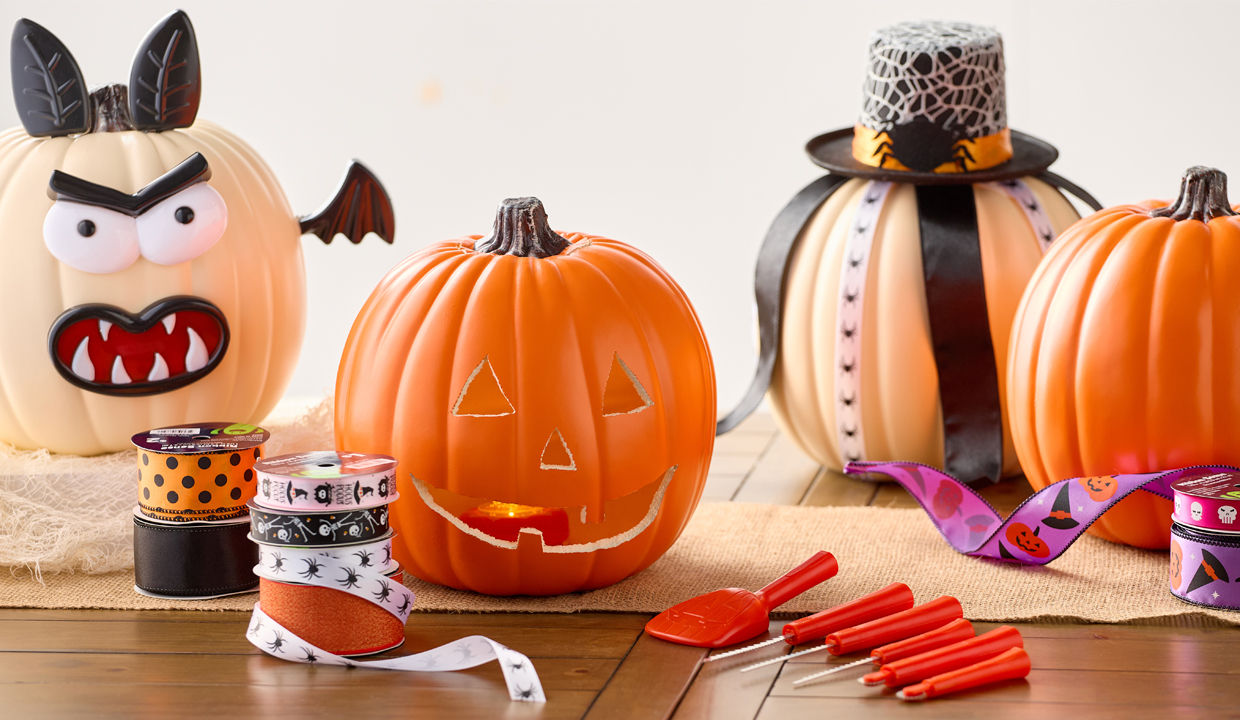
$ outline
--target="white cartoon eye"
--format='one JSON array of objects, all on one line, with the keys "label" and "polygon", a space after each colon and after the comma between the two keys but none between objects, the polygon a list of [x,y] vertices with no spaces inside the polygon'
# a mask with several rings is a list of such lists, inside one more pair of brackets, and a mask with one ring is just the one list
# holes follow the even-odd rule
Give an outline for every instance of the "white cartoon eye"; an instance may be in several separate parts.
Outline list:
[{"label": "white cartoon eye", "polygon": [[54,202],[44,219],[43,230],[44,242],[51,254],[63,263],[83,272],[102,274],[120,271],[132,265],[139,257],[138,235],[134,219],[121,213],[91,205],[63,200]]},{"label": "white cartoon eye", "polygon": [[172,265],[191,260],[208,251],[221,237],[227,225],[227,209],[222,197],[205,182],[199,182],[161,201],[139,216],[137,220],[138,236],[142,257],[161,265]]}]

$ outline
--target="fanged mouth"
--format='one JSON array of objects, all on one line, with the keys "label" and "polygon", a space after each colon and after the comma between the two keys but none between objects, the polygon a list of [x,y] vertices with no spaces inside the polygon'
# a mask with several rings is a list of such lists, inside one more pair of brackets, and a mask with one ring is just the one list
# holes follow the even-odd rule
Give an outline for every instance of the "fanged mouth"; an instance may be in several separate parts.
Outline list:
[{"label": "fanged mouth", "polygon": [[[677,469],[672,465],[660,477],[626,496],[607,501],[604,506],[602,522],[586,523],[586,508],[543,508],[472,498],[439,488],[433,488],[411,475],[412,482],[422,501],[433,511],[448,521],[460,531],[494,546],[506,549],[517,549],[521,535],[539,536],[543,552],[561,554],[586,553],[618,546],[638,536],[652,524],[659,511],[668,487]],[[644,514],[637,522],[626,527],[625,522],[644,509]],[[495,519],[488,523],[478,514],[493,512]],[[555,520],[547,524],[547,517]]]},{"label": "fanged mouth", "polygon": [[100,304],[79,305],[62,313],[53,324],[49,334],[49,349],[55,368],[68,382],[89,391],[110,395],[148,395],[170,391],[187,385],[210,373],[221,362],[229,342],[228,326],[222,311],[207,300],[191,296],[173,296],[157,301],[135,315],[115,306]]}]

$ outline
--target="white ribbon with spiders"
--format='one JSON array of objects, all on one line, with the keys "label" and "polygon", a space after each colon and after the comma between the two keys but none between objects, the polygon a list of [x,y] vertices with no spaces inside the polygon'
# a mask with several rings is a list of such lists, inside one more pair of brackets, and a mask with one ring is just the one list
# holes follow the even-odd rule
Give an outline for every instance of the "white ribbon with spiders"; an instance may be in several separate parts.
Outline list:
[{"label": "white ribbon with spiders", "polygon": [[[495,660],[499,662],[510,697],[514,701],[545,702],[545,696],[537,673],[528,657],[484,636],[468,636],[421,653],[388,659],[356,660],[328,652],[299,637],[264,613],[260,603],[256,603],[246,636],[250,643],[269,655],[292,662],[414,672],[444,672],[470,668]],[[400,583],[378,571],[375,565],[367,566],[351,556],[335,557],[320,553],[288,553],[288,548],[266,547],[261,562],[253,569],[259,577],[281,582],[294,582],[347,592],[379,606],[405,623],[414,601],[414,594]]]}]

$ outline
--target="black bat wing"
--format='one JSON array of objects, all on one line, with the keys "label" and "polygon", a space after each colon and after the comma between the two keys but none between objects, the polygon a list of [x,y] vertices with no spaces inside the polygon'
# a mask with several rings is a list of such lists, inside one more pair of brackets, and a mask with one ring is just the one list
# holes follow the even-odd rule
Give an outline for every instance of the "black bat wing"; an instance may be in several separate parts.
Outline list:
[{"label": "black bat wing", "polygon": [[302,234],[312,234],[318,237],[326,244],[330,244],[337,234],[342,234],[354,244],[360,243],[366,234],[373,233],[388,243],[393,243],[395,226],[394,212],[388,193],[372,172],[359,162],[352,161],[334,197],[323,207],[311,215],[301,218],[300,226]]}]

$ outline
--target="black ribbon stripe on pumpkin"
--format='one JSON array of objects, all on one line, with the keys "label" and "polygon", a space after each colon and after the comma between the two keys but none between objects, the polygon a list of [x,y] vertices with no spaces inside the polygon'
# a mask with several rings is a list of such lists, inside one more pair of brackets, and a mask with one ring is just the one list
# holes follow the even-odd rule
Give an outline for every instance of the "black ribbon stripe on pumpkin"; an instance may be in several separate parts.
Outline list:
[{"label": "black ribbon stripe on pumpkin", "polygon": [[829,174],[819,178],[801,190],[779,213],[768,230],[758,255],[755,272],[754,290],[759,326],[759,356],[757,369],[748,389],[735,408],[717,423],[716,434],[723,434],[736,427],[758,407],[770,384],[780,343],[783,308],[783,295],[790,258],[804,227],[823,204],[849,178],[839,175]]},{"label": "black ribbon stripe on pumpkin", "polygon": [[1001,477],[1003,444],[998,376],[987,309],[974,191],[971,185],[916,186],[923,273],[931,338],[937,372],[944,433],[944,461],[947,472],[968,481],[984,479],[996,481]]},{"label": "black ribbon stripe on pumpkin", "polygon": [[[999,480],[1002,470],[1002,432],[997,369],[986,306],[973,184],[961,183],[949,185],[916,185],[927,302],[943,412],[945,466],[952,474],[972,480]],[[759,326],[759,360],[752,382],[738,405],[717,423],[717,435],[735,428],[757,408],[771,383],[782,331],[783,297],[789,262],[805,226],[826,201],[849,177],[828,173],[800,191],[779,213],[765,236],[757,262],[754,286]],[[1047,170],[1036,178],[1076,198],[1097,211],[1101,206],[1095,198],[1077,185]]]},{"label": "black ribbon stripe on pumpkin", "polygon": [[1096,212],[1104,208],[1096,198],[1079,186],[1063,177],[1048,170],[1037,174],[1036,178],[1063,192],[1075,197]]}]

